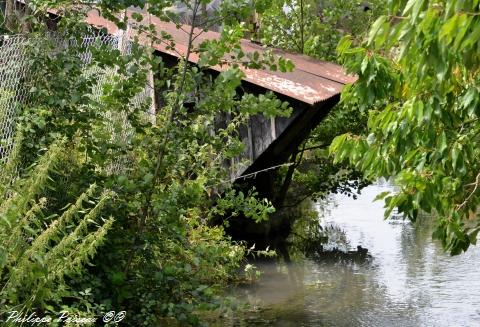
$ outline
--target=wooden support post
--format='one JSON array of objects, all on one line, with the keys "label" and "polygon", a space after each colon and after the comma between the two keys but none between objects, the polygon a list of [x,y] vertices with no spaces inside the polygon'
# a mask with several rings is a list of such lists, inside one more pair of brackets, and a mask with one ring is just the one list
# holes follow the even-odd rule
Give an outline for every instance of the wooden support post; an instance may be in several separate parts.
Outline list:
[{"label": "wooden support post", "polygon": [[247,125],[248,144],[247,144],[249,148],[249,159],[253,162],[255,158],[254,157],[254,149],[255,145],[254,143],[252,130],[251,125],[251,119],[250,119]]},{"label": "wooden support post", "polygon": [[32,11],[30,3],[30,0],[24,0],[24,10],[22,24],[22,33],[26,34],[30,32],[31,29],[30,18],[29,16],[31,15]]},{"label": "wooden support post", "polygon": [[271,125],[271,132],[272,142],[275,141],[276,137],[277,137],[276,133],[275,118],[276,117],[272,117],[270,121]]},{"label": "wooden support post", "polygon": [[[121,54],[124,54],[126,49],[126,38],[129,36],[127,35],[129,27],[127,23],[127,30],[125,30],[119,29],[116,34],[116,35],[118,38],[118,43],[117,47]],[[123,20],[125,19],[126,13],[126,9],[121,15],[120,19]]]},{"label": "wooden support post", "polygon": [[14,27],[15,15],[15,11],[14,4],[15,0],[6,0],[5,7],[5,28],[11,32],[13,32]]},{"label": "wooden support post", "polygon": [[151,102],[149,113],[150,119],[152,124],[155,125],[156,123],[156,104],[155,93],[154,76],[152,68],[151,67],[148,73],[148,85],[147,85]]},{"label": "wooden support post", "polygon": [[[151,122],[154,126],[156,123],[156,113],[157,107],[156,109],[155,87],[155,83],[154,78],[153,67],[150,67],[148,74],[148,88],[151,101],[150,111],[149,112]],[[145,7],[145,8],[147,12],[147,18],[148,24],[150,27],[151,23],[151,15],[149,11],[149,4],[147,3]],[[150,45],[151,49],[153,49],[153,40]],[[150,59],[152,59],[153,53],[150,54]]]}]

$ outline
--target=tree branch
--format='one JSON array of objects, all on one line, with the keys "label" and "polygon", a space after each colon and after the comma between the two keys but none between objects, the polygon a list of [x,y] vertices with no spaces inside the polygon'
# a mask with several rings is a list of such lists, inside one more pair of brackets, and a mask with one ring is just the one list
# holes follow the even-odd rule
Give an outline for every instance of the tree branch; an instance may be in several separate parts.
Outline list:
[{"label": "tree branch", "polygon": [[456,209],[459,210],[466,206],[467,204],[474,195],[476,192],[479,186],[480,182],[480,173],[477,174],[477,175],[474,183],[468,184],[465,186],[474,186],[473,190],[472,191],[462,203],[458,205]]}]

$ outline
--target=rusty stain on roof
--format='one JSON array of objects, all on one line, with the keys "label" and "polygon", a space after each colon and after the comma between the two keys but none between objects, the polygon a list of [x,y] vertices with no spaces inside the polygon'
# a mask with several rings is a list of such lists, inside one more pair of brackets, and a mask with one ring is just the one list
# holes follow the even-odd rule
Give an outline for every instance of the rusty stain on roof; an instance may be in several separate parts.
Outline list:
[{"label": "rusty stain on roof", "polygon": [[[251,53],[256,51],[260,53],[270,50],[276,55],[290,59],[295,65],[294,71],[285,73],[261,69],[253,69],[241,68],[245,74],[244,80],[261,87],[311,105],[324,101],[340,93],[344,85],[355,82],[356,77],[347,74],[341,66],[331,63],[317,60],[304,55],[294,54],[277,49],[267,48],[247,40],[241,40],[241,46],[244,52]],[[165,32],[171,35],[175,43],[175,51],[168,49],[168,43],[159,43],[152,45],[156,50],[176,57],[185,56],[187,52],[188,42],[188,34],[183,30],[189,30],[190,26],[183,25],[179,30],[174,23],[165,22],[155,17],[151,17],[151,22],[156,28],[157,32]],[[100,16],[97,11],[92,11],[88,14],[87,22],[92,25],[107,29],[108,33],[115,34],[119,30],[113,23]],[[195,47],[207,40],[220,38],[220,33],[210,31],[204,32],[199,29],[195,29],[195,34],[201,33],[194,41]],[[197,63],[199,59],[199,53],[192,52],[189,59],[193,63]],[[210,68],[220,72],[229,68],[224,65],[218,65]],[[150,44],[146,37],[139,36],[140,43]],[[131,15],[132,11],[127,14]]]}]

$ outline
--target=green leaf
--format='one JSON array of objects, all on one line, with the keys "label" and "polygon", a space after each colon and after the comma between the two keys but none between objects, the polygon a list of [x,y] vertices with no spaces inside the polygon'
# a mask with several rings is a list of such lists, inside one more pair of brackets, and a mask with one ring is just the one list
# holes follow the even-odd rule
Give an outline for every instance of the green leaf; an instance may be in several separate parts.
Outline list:
[{"label": "green leaf", "polygon": [[407,15],[412,8],[418,1],[416,0],[409,0],[406,4],[404,9],[402,13],[403,16]]},{"label": "green leaf", "polygon": [[442,131],[442,132],[439,139],[439,144],[438,149],[440,153],[442,153],[446,150],[448,146],[447,144],[447,140],[445,131]]},{"label": "green leaf", "polygon": [[427,0],[415,0],[415,5],[414,3],[413,8],[411,16],[411,20],[414,22],[416,21],[419,15],[421,10],[424,6]]},{"label": "green leaf", "polygon": [[458,159],[460,152],[457,146],[455,145],[452,149],[451,151],[452,165],[453,170],[456,170],[457,164]]},{"label": "green leaf", "polygon": [[474,25],[473,30],[464,40],[461,46],[460,45],[460,49],[465,49],[476,46],[480,40],[480,28],[478,24],[478,23]]},{"label": "green leaf", "polygon": [[439,38],[445,40],[446,44],[447,45],[451,43],[454,37],[457,32],[458,21],[459,19],[459,15],[454,15],[448,20],[444,23],[441,29],[439,34]]},{"label": "green leaf", "polygon": [[4,221],[9,228],[13,227],[12,226],[10,222],[5,215],[1,214],[0,215],[0,220]]},{"label": "green leaf", "polygon": [[382,26],[386,21],[387,17],[385,16],[381,16],[373,23],[371,28],[369,34],[367,41],[367,46],[371,46],[373,43],[379,31]]},{"label": "green leaf", "polygon": [[386,192],[382,192],[375,197],[373,201],[377,201],[382,200],[387,196],[392,193],[388,191],[384,191]]}]

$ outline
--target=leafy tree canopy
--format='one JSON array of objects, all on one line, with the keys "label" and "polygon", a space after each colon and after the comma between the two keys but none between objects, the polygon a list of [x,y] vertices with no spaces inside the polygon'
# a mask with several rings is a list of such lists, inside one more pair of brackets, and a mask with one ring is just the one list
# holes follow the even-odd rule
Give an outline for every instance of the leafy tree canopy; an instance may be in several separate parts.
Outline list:
[{"label": "leafy tree canopy", "polygon": [[422,211],[437,216],[438,225],[434,234],[453,255],[468,249],[470,244],[475,244],[480,227],[480,222],[478,214],[480,177],[479,148],[480,118],[480,14],[479,1],[394,0],[389,2],[388,14],[378,18],[372,26],[368,37],[360,47],[353,46],[351,38],[344,37],[338,47],[340,59],[350,72],[358,75],[358,82],[344,91],[343,101],[368,113],[368,132],[357,135],[348,133],[336,138],[330,148],[336,162],[347,161],[363,172],[371,180],[381,177],[390,178],[399,188],[398,192],[380,194],[377,198],[385,200],[387,218],[394,207],[414,221]]},{"label": "leafy tree canopy", "polygon": [[384,5],[382,0],[373,0],[368,3],[361,4],[357,1],[321,0],[256,0],[257,11],[260,15],[259,22],[259,37],[261,42],[295,52],[303,53],[323,60],[336,61],[335,49],[341,37],[347,33],[360,37],[379,14],[384,12]]}]

